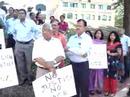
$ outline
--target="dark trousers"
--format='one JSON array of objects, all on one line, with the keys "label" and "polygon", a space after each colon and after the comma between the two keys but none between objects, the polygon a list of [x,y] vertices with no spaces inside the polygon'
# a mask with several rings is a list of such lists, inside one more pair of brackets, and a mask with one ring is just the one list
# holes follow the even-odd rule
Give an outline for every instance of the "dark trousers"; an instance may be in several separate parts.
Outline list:
[{"label": "dark trousers", "polygon": [[15,52],[14,52],[16,60],[16,64],[19,81],[19,85],[20,83],[21,85],[25,83],[25,81],[28,81],[30,84],[32,80],[32,73],[31,69],[32,59],[32,53],[33,45],[33,41],[31,41],[31,42],[27,44],[23,44],[18,42],[16,42],[15,47]]},{"label": "dark trousers", "polygon": [[87,61],[85,62],[77,63],[71,62],[74,74],[76,89],[77,95],[73,96],[74,97],[89,97],[89,70],[88,66],[89,68],[88,63]]}]

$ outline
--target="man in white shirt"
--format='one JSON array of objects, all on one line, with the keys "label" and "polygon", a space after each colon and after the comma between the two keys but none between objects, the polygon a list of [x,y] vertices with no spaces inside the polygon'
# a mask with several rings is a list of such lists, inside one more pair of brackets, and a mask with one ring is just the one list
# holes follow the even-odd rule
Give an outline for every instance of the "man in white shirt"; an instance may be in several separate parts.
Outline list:
[{"label": "man in white shirt", "polygon": [[52,37],[52,31],[50,29],[49,25],[45,24],[44,23],[42,30],[42,35],[44,36],[38,39],[34,42],[33,53],[32,59],[38,67],[37,70],[36,74],[36,78],[37,78],[45,74],[46,73],[48,73],[50,71],[55,72],[55,68],[60,64],[60,62],[64,60],[65,56],[64,50],[61,43],[59,39]]},{"label": "man in white shirt", "polygon": [[120,28],[118,33],[120,36],[120,38],[123,49],[124,63],[124,67],[125,73],[123,77],[122,78],[121,82],[124,82],[125,79],[129,77],[130,67],[130,63],[128,58],[130,57],[128,56],[130,53],[130,37],[124,34],[125,32],[126,31],[122,28]]},{"label": "man in white shirt", "polygon": [[67,44],[66,55],[67,53],[68,57],[70,60],[73,68],[75,80],[77,95],[73,96],[76,97],[89,97],[89,90],[88,92],[89,86],[89,71],[88,60],[88,56],[87,56],[90,50],[92,45],[92,41],[91,37],[87,34],[85,33],[86,29],[87,23],[85,20],[81,19],[80,18],[77,22],[76,35],[71,36]]}]

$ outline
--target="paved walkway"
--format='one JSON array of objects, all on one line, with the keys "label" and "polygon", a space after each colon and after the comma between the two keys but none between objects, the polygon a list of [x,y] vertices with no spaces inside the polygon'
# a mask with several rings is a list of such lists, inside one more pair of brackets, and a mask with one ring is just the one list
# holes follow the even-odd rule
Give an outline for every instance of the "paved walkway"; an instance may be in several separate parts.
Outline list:
[{"label": "paved walkway", "polygon": [[[130,78],[128,79],[123,83],[118,83],[118,90],[115,96],[113,97],[129,97],[127,96],[126,96],[127,90],[128,92],[128,87],[130,87]],[[92,96],[89,97],[111,97],[109,96],[105,96],[102,94],[100,95],[96,94]]]}]

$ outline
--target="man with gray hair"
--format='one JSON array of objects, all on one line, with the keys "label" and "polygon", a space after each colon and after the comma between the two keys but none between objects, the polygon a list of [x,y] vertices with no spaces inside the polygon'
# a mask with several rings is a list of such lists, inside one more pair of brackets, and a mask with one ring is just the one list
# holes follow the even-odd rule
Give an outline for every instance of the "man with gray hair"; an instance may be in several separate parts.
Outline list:
[{"label": "man with gray hair", "polygon": [[130,37],[126,35],[125,34],[125,30],[123,28],[119,28],[118,34],[119,34],[121,42],[123,49],[124,63],[124,72],[125,70],[124,74],[125,72],[124,77],[123,75],[120,82],[123,83],[129,76],[130,67],[129,64],[130,66],[129,57],[128,55],[130,54]]},{"label": "man with gray hair", "polygon": [[64,60],[65,56],[64,50],[61,43],[59,39],[52,37],[52,32],[49,25],[48,24],[44,24],[42,28],[42,36],[44,37],[41,37],[34,42],[33,55],[33,59],[32,59],[38,67],[37,68],[36,74],[36,78],[40,77],[45,74],[49,72],[50,71],[54,72],[55,74],[55,69],[57,68],[60,63],[60,62]]}]

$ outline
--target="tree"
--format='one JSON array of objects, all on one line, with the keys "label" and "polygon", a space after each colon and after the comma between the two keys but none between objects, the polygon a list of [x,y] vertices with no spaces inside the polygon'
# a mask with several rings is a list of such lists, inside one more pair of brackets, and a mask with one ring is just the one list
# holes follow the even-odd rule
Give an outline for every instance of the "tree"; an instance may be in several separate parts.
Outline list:
[{"label": "tree", "polygon": [[[123,4],[123,8],[124,9],[120,10],[123,14],[123,28],[124,28],[127,35],[130,36],[130,5],[129,7],[130,3],[130,0],[118,0],[117,2],[113,4],[115,9],[121,7]],[[119,16],[120,16],[120,15],[119,14]]]},{"label": "tree", "polygon": [[130,36],[130,0],[124,0],[124,15],[123,19],[124,23],[123,21],[123,26],[125,30],[127,35]]}]

